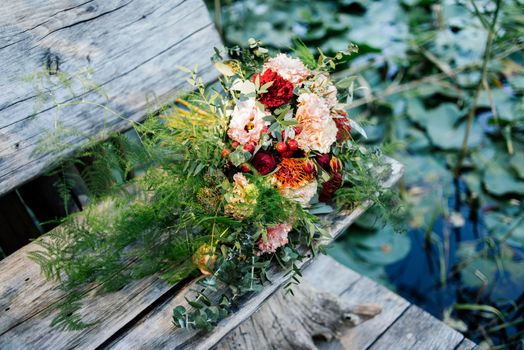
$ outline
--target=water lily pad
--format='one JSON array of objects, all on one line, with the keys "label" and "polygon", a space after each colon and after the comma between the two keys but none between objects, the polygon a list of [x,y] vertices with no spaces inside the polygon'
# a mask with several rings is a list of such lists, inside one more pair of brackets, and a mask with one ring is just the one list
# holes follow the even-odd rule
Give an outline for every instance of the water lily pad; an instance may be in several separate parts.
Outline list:
[{"label": "water lily pad", "polygon": [[484,222],[489,232],[492,236],[500,238],[505,237],[509,234],[509,237],[505,238],[507,243],[515,247],[524,248],[524,223],[515,227],[514,226],[514,222],[519,219],[501,212],[489,212],[484,215]]},{"label": "water lily pad", "polygon": [[413,122],[422,127],[425,128],[427,123],[427,115],[426,110],[421,100],[417,98],[412,97],[407,99],[406,110],[407,115]]},{"label": "water lily pad", "polygon": [[[477,289],[486,285],[491,287],[491,297],[496,298],[503,298],[514,299],[518,298],[521,291],[515,287],[521,285],[524,281],[524,269],[522,269],[522,261],[515,260],[513,249],[506,246],[501,246],[501,252],[498,257],[500,265],[497,264],[495,257],[485,254],[477,257],[471,262],[461,271],[462,283],[468,287]],[[475,243],[467,242],[462,242],[456,254],[460,259],[465,260],[475,256],[477,252]],[[503,270],[498,270],[500,266]]]},{"label": "water lily pad", "polygon": [[366,211],[361,217],[359,217],[355,224],[360,227],[369,230],[373,230],[380,229],[384,227],[386,222],[379,207],[374,206]]},{"label": "water lily pad", "polygon": [[[425,116],[427,133],[432,143],[437,147],[446,150],[457,150],[462,148],[463,141],[466,125],[465,121],[456,126],[461,114],[456,105],[448,103],[443,103],[436,108],[427,111]],[[482,130],[479,124],[474,122],[470,131],[468,142],[468,146],[471,148],[478,146],[482,139]]]},{"label": "water lily pad", "polygon": [[357,257],[353,254],[343,245],[336,242],[327,248],[327,254],[331,256],[340,263],[344,265],[361,274],[373,279],[381,282],[386,280],[386,275],[385,270],[383,265],[379,265],[371,264]]},{"label": "water lily pad", "polygon": [[517,179],[503,164],[497,163],[492,163],[488,165],[488,166],[484,174],[483,179],[484,184],[487,190],[492,194],[499,196],[510,194],[517,194],[524,195],[524,182]]},{"label": "water lily pad", "polygon": [[345,244],[348,249],[359,258],[372,264],[385,265],[393,263],[403,258],[408,254],[410,247],[410,240],[408,236],[399,233],[395,233],[391,226],[387,226],[382,229],[375,231],[358,230],[352,229],[348,230],[347,236],[345,240]]},{"label": "water lily pad", "polygon": [[[513,121],[517,120],[524,119],[524,111],[522,107],[522,102],[518,98],[514,97],[507,92],[502,89],[491,89],[491,98],[496,108],[498,114],[498,118],[505,121]],[[483,90],[479,95],[479,99],[477,105],[480,107],[491,108],[490,98],[487,91]]]},{"label": "water lily pad", "polygon": [[524,153],[518,153],[511,157],[510,164],[517,174],[521,179],[524,179]]}]

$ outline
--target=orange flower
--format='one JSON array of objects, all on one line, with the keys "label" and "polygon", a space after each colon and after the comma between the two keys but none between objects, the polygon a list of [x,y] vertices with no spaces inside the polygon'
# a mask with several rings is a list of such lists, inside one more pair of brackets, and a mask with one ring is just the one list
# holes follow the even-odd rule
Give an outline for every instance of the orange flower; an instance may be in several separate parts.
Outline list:
[{"label": "orange flower", "polygon": [[307,158],[282,158],[282,161],[278,164],[279,169],[274,173],[274,178],[279,189],[292,188],[296,189],[305,185],[311,182],[314,178],[314,174],[306,172],[306,166]]}]

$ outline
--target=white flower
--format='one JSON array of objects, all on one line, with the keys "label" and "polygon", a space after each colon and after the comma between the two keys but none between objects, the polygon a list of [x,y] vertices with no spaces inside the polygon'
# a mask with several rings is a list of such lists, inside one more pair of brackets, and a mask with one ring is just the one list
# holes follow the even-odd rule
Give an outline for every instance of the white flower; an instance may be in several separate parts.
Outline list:
[{"label": "white flower", "polygon": [[262,118],[269,114],[269,113],[259,109],[254,98],[251,98],[237,103],[231,115],[231,119],[228,132],[227,131],[229,137],[243,145],[252,142],[257,143],[260,139],[260,134],[265,126],[270,124]]},{"label": "white flower", "polygon": [[279,74],[281,77],[290,82],[295,86],[301,84],[304,80],[306,78],[311,75],[311,73],[302,62],[300,59],[292,58],[284,54],[280,53],[275,57],[270,59],[265,63],[263,67],[263,71],[270,69]]},{"label": "white flower", "polygon": [[331,117],[329,109],[325,99],[315,94],[309,93],[303,93],[298,97],[299,106],[296,113],[296,118],[302,128],[301,132],[295,138],[298,143],[300,148],[307,152],[311,150],[317,151],[321,153],[329,153],[331,145],[336,141],[336,137],[338,130],[336,124]]},{"label": "white flower", "polygon": [[310,206],[310,202],[317,193],[318,184],[316,180],[314,180],[298,188],[284,188],[280,190],[282,196],[291,200],[298,202],[302,207],[306,208]]}]

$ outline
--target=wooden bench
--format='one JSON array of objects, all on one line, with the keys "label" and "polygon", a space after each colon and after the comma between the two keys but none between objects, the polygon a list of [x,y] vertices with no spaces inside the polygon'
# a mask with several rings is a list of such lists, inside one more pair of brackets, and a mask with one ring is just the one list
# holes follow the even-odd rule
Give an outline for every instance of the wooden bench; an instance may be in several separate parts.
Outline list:
[{"label": "wooden bench", "polygon": [[[144,117],[148,106],[145,96],[154,93],[160,102],[171,101],[184,87],[183,73],[174,66],[197,66],[206,83],[215,80],[217,75],[208,58],[214,46],[220,46],[220,40],[202,0],[139,1],[135,0],[22,0],[4,3],[0,18],[0,142],[0,246],[12,254],[0,262],[0,349],[116,348],[120,349],[227,348],[256,348],[265,344],[262,336],[253,334],[248,339],[239,336],[249,331],[249,325],[268,321],[267,310],[283,301],[281,287],[289,278],[284,271],[274,269],[271,283],[261,292],[247,299],[238,311],[222,321],[213,332],[207,333],[175,328],[170,320],[173,305],[183,304],[195,281],[186,281],[171,286],[156,275],[131,283],[115,293],[98,295],[99,284],[88,290],[80,312],[86,321],[96,322],[95,326],[79,331],[65,331],[49,326],[59,310],[55,307],[67,297],[58,286],[43,279],[38,266],[27,258],[27,253],[38,248],[33,243],[14,251],[49,228],[34,222],[65,215],[56,203],[57,195],[48,177],[40,177],[41,173],[85,143],[88,137],[104,137],[104,129],[123,131],[129,128],[128,121],[73,102],[83,100],[103,104],[128,118],[138,121]],[[369,348],[378,349],[389,348],[401,338],[401,344],[440,344],[437,348],[473,349],[473,344],[399,297],[324,256],[313,263],[311,257],[304,262],[305,282],[357,303],[371,301],[383,307],[381,313],[338,340],[345,348],[358,349]],[[20,78],[45,68],[54,74],[65,73],[74,74],[86,67],[93,69],[93,79],[108,93],[107,100],[94,90],[73,97],[64,89],[52,86],[54,100],[41,102],[32,85],[23,83]],[[72,134],[68,139],[72,147],[35,156],[40,137],[57,127],[81,129],[82,135]],[[366,202],[351,212],[330,218],[332,239],[344,231],[372,203]],[[391,186],[401,177],[402,165],[389,159],[393,171],[383,186]],[[71,210],[82,210],[81,188],[71,194],[73,198]],[[437,332],[430,342],[429,332],[422,333],[413,320],[418,320]],[[65,114],[61,114],[59,105],[70,104]],[[436,334],[449,338],[438,340]],[[422,341],[420,334],[429,335]]]}]

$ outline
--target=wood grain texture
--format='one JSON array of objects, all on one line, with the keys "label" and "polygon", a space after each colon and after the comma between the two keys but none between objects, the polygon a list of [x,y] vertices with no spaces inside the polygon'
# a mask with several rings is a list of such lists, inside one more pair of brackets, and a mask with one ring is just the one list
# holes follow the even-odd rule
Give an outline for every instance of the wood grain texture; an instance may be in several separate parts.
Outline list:
[{"label": "wood grain texture", "polygon": [[449,327],[426,312],[415,306],[410,306],[385,334],[378,339],[369,349],[374,350],[390,349],[393,350],[419,350],[423,349],[440,350],[444,350],[455,349],[464,339],[463,335]]},{"label": "wood grain texture", "polygon": [[382,308],[376,304],[366,305],[350,305],[335,294],[329,293],[319,289],[316,284],[314,288],[310,282],[304,282],[295,289],[294,295],[286,294],[285,290],[281,288],[254,314],[226,337],[214,348],[218,350],[268,350],[272,349],[287,350],[318,350],[317,342],[329,342],[335,340],[341,331],[356,327],[380,314]]},{"label": "wood grain texture", "polygon": [[466,338],[464,338],[455,349],[456,350],[482,350],[482,348],[470,340]]},{"label": "wood grain texture", "polygon": [[340,344],[344,349],[355,350],[366,349],[380,336],[386,332],[389,328],[410,305],[406,300],[366,277],[363,277],[342,294],[341,298],[348,303],[357,304],[376,304],[381,306],[382,310],[381,314],[356,328],[347,330],[339,340]]},{"label": "wood grain texture", "polygon": [[[301,348],[308,339],[312,342],[312,329],[300,328],[300,324],[305,323],[302,316],[309,311],[302,310],[311,308],[307,305],[299,309],[289,307],[293,298],[285,298],[282,286],[278,291],[251,316],[232,331],[218,343],[216,348],[221,350],[232,349],[279,349],[296,347]],[[308,266],[304,270],[302,283],[294,289],[296,295],[302,293],[303,289],[314,289],[317,293],[328,293],[338,296],[362,278],[359,274],[341,265],[329,256],[321,255]],[[299,333],[301,333],[302,344],[297,344],[293,333],[297,331],[295,322],[299,323]],[[281,335],[289,335],[290,339],[280,339],[280,344],[272,341]],[[318,315],[308,315],[307,317],[315,319],[319,317]],[[306,345],[310,348],[314,345],[310,342]],[[339,297],[339,304],[345,303]]]},{"label": "wood grain texture", "polygon": [[[96,107],[83,104],[58,108],[57,104],[61,105],[84,101],[101,104],[131,120],[141,120],[147,107],[146,97],[157,96],[160,102],[167,102],[187,87],[184,78],[186,74],[176,69],[176,65],[192,67],[197,65],[205,82],[218,77],[209,60],[213,47],[222,45],[202,0],[59,0],[43,2],[39,0],[6,1],[0,14],[0,122],[0,195],[39,174],[55,160],[69,153],[84,143],[89,136],[101,135],[103,129],[119,131],[130,127],[129,121]],[[75,98],[66,88],[51,88],[54,99],[41,102],[33,84],[22,79],[42,69],[47,65],[71,75],[87,68],[93,71],[92,80],[107,93],[107,99],[94,91]],[[67,130],[72,134],[64,139],[68,146],[63,150],[36,155],[32,154],[41,139],[58,128]],[[80,92],[77,81],[72,88]]]},{"label": "wood grain texture", "polygon": [[[351,309],[356,320],[346,323],[341,327],[334,327],[336,332],[329,330],[324,333],[320,332],[315,320],[332,316],[332,311],[327,308],[327,315],[320,316],[314,313],[297,309],[293,303],[292,298],[288,299],[282,296],[282,288],[255,313],[220,341],[216,348],[220,350],[255,349],[259,350],[280,349],[349,350],[377,349],[400,350],[408,349],[425,350],[443,349],[456,350],[481,350],[478,346],[462,335],[407,301],[367,278],[359,275],[325,255],[316,259],[304,272],[304,283],[295,288],[295,292],[301,294],[301,288],[310,289],[312,285],[319,295],[328,292],[340,295],[337,301],[342,313],[344,308]],[[366,315],[354,310],[373,310],[373,307],[382,311],[377,314]],[[314,320],[312,325],[302,317],[302,313],[309,314],[307,318]],[[312,309],[316,302],[310,301]],[[293,333],[298,332],[298,336]]]}]

